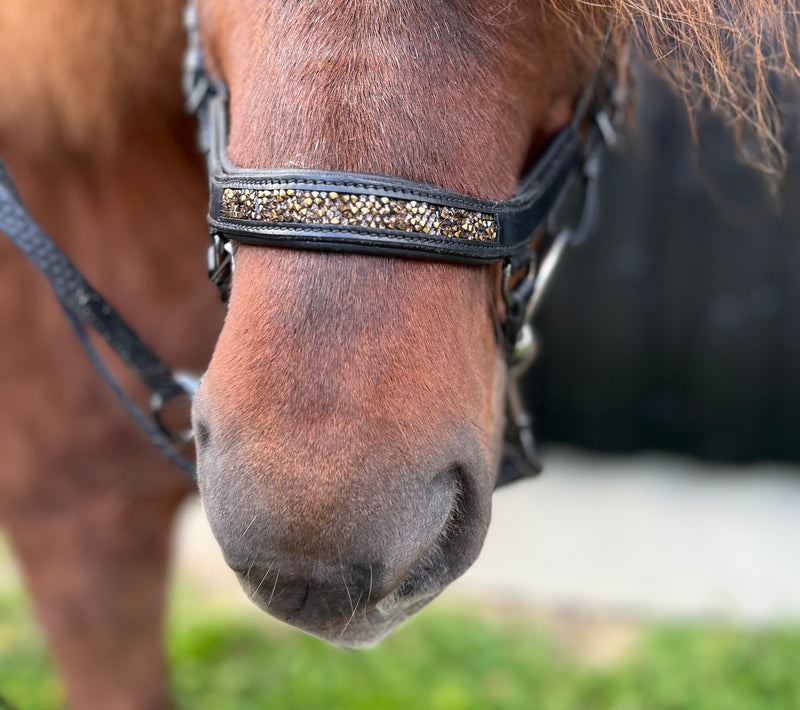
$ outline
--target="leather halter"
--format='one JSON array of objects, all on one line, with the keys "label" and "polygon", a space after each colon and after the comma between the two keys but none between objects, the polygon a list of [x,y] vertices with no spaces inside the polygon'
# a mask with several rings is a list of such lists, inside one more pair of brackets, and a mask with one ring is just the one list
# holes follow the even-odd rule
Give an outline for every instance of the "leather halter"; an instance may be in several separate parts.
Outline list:
[{"label": "leather halter", "polygon": [[[184,67],[184,89],[188,111],[198,116],[200,148],[206,153],[210,183],[209,230],[212,243],[209,252],[209,276],[227,302],[232,275],[234,243],[434,260],[485,265],[503,263],[503,291],[507,317],[498,326],[509,367],[505,445],[499,485],[540,471],[531,418],[524,407],[518,381],[536,353],[531,321],[548,279],[565,246],[583,239],[593,225],[596,203],[596,181],[602,148],[614,140],[614,123],[618,113],[606,41],[597,66],[576,106],[572,120],[551,142],[521,180],[517,192],[506,201],[484,200],[429,184],[392,177],[346,172],[285,169],[249,169],[234,165],[225,152],[228,140],[228,97],[225,84],[208,76],[201,51],[195,6],[190,1],[185,14],[187,45]],[[567,211],[577,202],[578,219],[570,223]]]}]

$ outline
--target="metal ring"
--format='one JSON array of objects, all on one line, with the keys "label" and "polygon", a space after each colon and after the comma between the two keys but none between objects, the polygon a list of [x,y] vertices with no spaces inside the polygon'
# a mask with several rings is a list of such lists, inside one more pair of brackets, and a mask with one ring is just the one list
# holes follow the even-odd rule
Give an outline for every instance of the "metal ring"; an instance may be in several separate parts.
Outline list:
[{"label": "metal ring", "polygon": [[174,372],[174,381],[182,388],[179,392],[166,396],[160,392],[152,392],[150,400],[151,415],[159,430],[173,443],[187,443],[194,440],[194,435],[192,427],[175,432],[170,429],[164,422],[162,418],[163,409],[166,404],[180,397],[185,397],[190,405],[193,397],[202,379],[185,371]]}]

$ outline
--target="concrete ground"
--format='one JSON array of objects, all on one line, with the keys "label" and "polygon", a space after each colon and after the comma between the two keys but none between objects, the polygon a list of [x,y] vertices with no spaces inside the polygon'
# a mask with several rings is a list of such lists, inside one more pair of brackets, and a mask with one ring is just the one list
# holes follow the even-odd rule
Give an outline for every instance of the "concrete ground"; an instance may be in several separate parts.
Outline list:
[{"label": "concrete ground", "polygon": [[574,607],[676,618],[714,615],[753,623],[800,617],[800,468],[765,465],[744,468],[712,467],[685,459],[654,456],[627,458],[589,456],[565,450],[548,451],[545,473],[540,478],[496,493],[492,526],[481,557],[452,592],[516,598],[543,607]]},{"label": "concrete ground", "polygon": [[[720,617],[747,623],[763,623],[787,619],[800,620],[800,468],[772,465],[737,468],[710,466],[682,458],[655,456],[628,458],[599,456],[559,449],[545,451],[546,472],[538,479],[515,484],[495,494],[492,525],[482,555],[470,571],[443,595],[453,600],[466,598],[527,605],[537,609],[618,616],[677,618]],[[178,578],[204,587],[207,594],[235,605],[248,604],[232,575],[226,568],[196,499],[184,509],[177,534]]]}]

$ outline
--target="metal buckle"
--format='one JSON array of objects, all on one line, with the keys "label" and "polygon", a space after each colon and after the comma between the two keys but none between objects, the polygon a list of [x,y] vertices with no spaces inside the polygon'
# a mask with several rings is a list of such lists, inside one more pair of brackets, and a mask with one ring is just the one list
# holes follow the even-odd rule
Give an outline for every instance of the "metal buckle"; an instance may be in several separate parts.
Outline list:
[{"label": "metal buckle", "polygon": [[[543,237],[544,256],[538,253],[520,267],[508,262],[503,271],[502,289],[507,309],[507,334],[515,337],[507,355],[509,378],[506,397],[506,412],[507,420],[501,471],[496,485],[500,486],[526,477],[538,475],[542,469],[535,442],[532,417],[526,407],[521,393],[520,380],[537,355],[538,348],[532,321],[551,282],[555,269],[568,246],[582,243],[595,227],[598,215],[598,180],[604,146],[615,146],[617,139],[613,121],[606,112],[600,111],[596,117],[599,136],[588,148],[581,171],[577,172],[548,219]],[[512,286],[512,281],[522,268],[526,270]],[[569,220],[570,212],[575,219]]]},{"label": "metal buckle", "polygon": [[232,243],[216,232],[211,235],[212,244],[207,249],[207,263],[208,277],[218,289],[224,302],[227,302],[230,291],[230,283],[234,269],[233,250]]},{"label": "metal buckle", "polygon": [[[547,232],[554,236],[547,252],[538,265],[532,292],[523,322],[529,323],[535,315],[550,284],[554,273],[567,247],[583,243],[597,225],[599,210],[599,176],[604,152],[603,147],[616,140],[613,126],[605,114],[601,112],[598,116],[606,116],[605,129],[599,128],[604,140],[591,147],[585,159],[582,171],[576,175],[573,185],[566,192],[547,222]],[[565,216],[562,211],[577,194],[577,220],[571,225],[558,225]]]},{"label": "metal buckle", "polygon": [[[533,351],[533,344],[532,333],[527,326],[527,314],[528,306],[535,292],[536,274],[536,268],[534,262],[535,254],[530,254],[533,258],[525,263],[519,268],[515,268],[513,264],[509,263],[504,266],[502,280],[502,292],[506,308],[506,315],[503,327],[506,343],[506,356],[509,367],[515,367],[522,362],[527,362],[532,359]],[[512,279],[520,274],[521,269],[525,271],[512,286]]]},{"label": "metal buckle", "polygon": [[[517,338],[509,350],[510,365],[514,366],[519,362],[531,360],[533,338],[530,323],[539,307],[550,283],[556,268],[568,246],[583,243],[596,224],[598,213],[598,179],[604,145],[613,144],[617,139],[610,117],[602,112],[598,114],[598,129],[601,137],[589,149],[580,172],[575,173],[570,184],[565,189],[547,221],[543,238],[546,249],[543,257],[538,253],[522,266],[527,271],[512,287],[512,279],[521,271],[509,262],[504,268],[502,286],[512,333]],[[570,211],[576,216],[572,224],[564,225]]]},{"label": "metal buckle", "polygon": [[507,418],[501,471],[496,485],[500,486],[520,479],[539,475],[543,469],[538,455],[533,428],[534,422],[523,401],[520,388],[520,378],[525,369],[512,373],[507,384],[506,405],[506,414]]}]

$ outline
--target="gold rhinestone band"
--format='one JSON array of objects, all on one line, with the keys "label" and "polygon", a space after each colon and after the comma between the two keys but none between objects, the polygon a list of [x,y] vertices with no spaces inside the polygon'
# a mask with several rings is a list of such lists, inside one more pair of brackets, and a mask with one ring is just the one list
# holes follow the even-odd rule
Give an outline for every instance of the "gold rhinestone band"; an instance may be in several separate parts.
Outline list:
[{"label": "gold rhinestone band", "polygon": [[226,188],[222,196],[221,213],[222,217],[267,222],[388,229],[453,238],[491,242],[497,239],[496,221],[493,215],[453,207],[434,205],[419,201],[317,190]]}]

